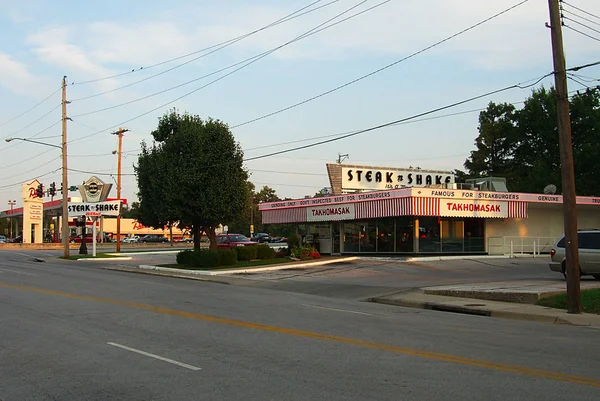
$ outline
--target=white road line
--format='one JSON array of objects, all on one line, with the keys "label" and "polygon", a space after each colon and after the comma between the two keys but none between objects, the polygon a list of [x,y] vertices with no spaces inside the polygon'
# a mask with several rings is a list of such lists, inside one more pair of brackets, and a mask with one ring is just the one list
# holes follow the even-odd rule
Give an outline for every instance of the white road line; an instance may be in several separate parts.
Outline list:
[{"label": "white road line", "polygon": [[16,274],[20,274],[32,276],[36,276],[36,274],[29,273],[17,271],[12,270],[3,268],[0,268],[0,271],[16,273]]},{"label": "white road line", "polygon": [[177,365],[194,371],[201,370],[201,368],[197,367],[177,361],[163,357],[143,351],[125,346],[123,345],[111,342],[107,342],[107,344],[133,352],[146,356]]},{"label": "white road line", "polygon": [[355,311],[342,309],[333,308],[320,306],[314,305],[302,304],[302,306],[310,307],[315,308],[336,311],[351,313],[364,315],[371,316],[373,315],[369,313]]}]

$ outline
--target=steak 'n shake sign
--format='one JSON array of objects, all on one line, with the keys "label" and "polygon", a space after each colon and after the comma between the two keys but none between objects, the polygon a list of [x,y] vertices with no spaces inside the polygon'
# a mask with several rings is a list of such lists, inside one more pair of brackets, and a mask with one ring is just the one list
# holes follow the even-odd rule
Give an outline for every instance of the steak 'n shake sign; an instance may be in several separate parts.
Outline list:
[{"label": "steak 'n shake sign", "polygon": [[349,220],[355,218],[355,204],[336,204],[338,205],[324,206],[315,206],[306,208],[307,216],[307,221],[326,221]]},{"label": "steak 'n shake sign", "polygon": [[435,185],[450,184],[455,182],[455,175],[449,172],[424,170],[410,169],[390,169],[342,167],[342,190],[381,190],[398,189],[408,187],[421,187]]}]

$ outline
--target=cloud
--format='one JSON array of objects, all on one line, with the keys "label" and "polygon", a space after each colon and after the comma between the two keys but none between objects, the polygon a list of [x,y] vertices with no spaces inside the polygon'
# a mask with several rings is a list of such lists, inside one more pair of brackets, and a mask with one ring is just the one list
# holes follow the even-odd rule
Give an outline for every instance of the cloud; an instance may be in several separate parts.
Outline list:
[{"label": "cloud", "polygon": [[0,52],[0,85],[8,89],[12,92],[17,94],[26,95],[34,97],[38,97],[45,93],[48,87],[45,83],[44,79],[36,76],[31,73],[26,65],[10,57],[10,55]]}]

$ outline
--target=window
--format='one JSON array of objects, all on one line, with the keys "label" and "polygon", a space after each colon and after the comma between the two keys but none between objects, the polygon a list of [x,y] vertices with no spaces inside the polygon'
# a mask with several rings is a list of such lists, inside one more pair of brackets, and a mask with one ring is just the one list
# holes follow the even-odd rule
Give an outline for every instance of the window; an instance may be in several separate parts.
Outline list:
[{"label": "window", "polygon": [[394,252],[394,218],[386,218],[377,220],[377,252]]},{"label": "window", "polygon": [[581,231],[578,235],[578,245],[580,249],[600,249],[600,232],[596,233],[596,232],[581,233]]}]

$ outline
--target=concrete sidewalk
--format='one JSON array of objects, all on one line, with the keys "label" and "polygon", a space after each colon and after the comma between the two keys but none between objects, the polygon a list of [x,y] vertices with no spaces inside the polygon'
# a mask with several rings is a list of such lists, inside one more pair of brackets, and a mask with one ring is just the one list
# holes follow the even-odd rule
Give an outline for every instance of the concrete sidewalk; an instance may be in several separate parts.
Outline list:
[{"label": "concrete sidewalk", "polygon": [[[369,299],[372,302],[416,308],[520,320],[593,327],[600,329],[600,315],[592,314],[569,314],[563,310],[534,305],[539,299],[556,294],[565,292],[565,281],[522,281],[520,282],[503,282],[431,287],[397,293]],[[581,281],[581,289],[600,288],[600,281]]]}]

